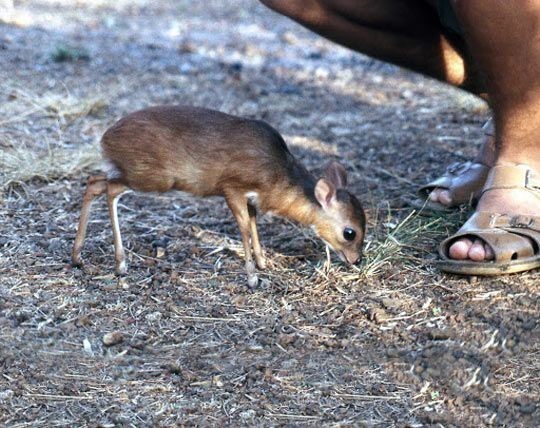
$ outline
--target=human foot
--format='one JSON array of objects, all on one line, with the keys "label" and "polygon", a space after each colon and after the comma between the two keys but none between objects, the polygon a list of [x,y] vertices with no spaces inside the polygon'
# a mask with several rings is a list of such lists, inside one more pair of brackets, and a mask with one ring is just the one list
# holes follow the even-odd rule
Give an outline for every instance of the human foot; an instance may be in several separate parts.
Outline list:
[{"label": "human foot", "polygon": [[[540,198],[531,198],[531,194],[529,190],[525,189],[493,189],[484,193],[478,203],[476,210],[477,213],[484,212],[493,213],[497,213],[511,217],[513,216],[528,217],[540,216]],[[493,260],[495,256],[492,247],[482,240],[477,238],[463,238],[455,241],[449,248],[449,257],[456,260],[464,260],[469,259],[475,261]]]},{"label": "human foot", "polygon": [[430,208],[436,208],[439,204],[441,209],[458,206],[462,204],[469,203],[476,199],[481,191],[490,168],[484,164],[476,162],[466,162],[454,164],[448,167],[445,174],[432,182],[422,187],[419,192],[422,198],[427,198]]},{"label": "human foot", "polygon": [[428,201],[427,205],[435,209],[439,208],[443,209],[458,206],[465,203],[469,203],[478,198],[483,187],[489,170],[495,161],[495,143],[493,135],[493,127],[490,119],[483,128],[487,137],[478,155],[473,162],[457,163],[448,167],[446,173],[437,179],[419,189],[420,196]]},{"label": "human foot", "polygon": [[[476,212],[460,230],[457,234],[441,243],[440,252],[443,262],[442,269],[452,272],[475,274],[491,274],[502,273],[496,269],[508,269],[511,264],[513,271],[527,270],[540,264],[539,246],[540,242],[540,174],[525,165],[499,166],[493,167],[487,180],[484,192],[478,203]],[[477,262],[494,261],[491,266]]]}]

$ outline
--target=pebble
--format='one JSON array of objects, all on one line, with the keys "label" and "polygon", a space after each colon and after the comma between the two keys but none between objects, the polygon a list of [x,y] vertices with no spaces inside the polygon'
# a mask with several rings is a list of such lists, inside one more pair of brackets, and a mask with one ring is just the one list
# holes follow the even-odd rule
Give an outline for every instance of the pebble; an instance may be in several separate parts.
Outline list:
[{"label": "pebble", "polygon": [[386,319],[390,318],[389,317],[387,313],[384,309],[380,308],[372,308],[369,312],[369,319],[376,322],[378,324],[383,323]]},{"label": "pebble", "polygon": [[435,329],[434,330],[430,330],[427,334],[430,339],[433,340],[445,340],[450,338],[451,336],[449,331]]},{"label": "pebble", "polygon": [[120,287],[125,290],[127,290],[130,288],[130,284],[129,283],[125,277],[119,277],[117,283],[118,287]]},{"label": "pebble", "polygon": [[162,258],[164,258],[166,254],[166,252],[165,248],[161,247],[156,247],[155,250],[155,257],[159,259]]},{"label": "pebble", "polygon": [[393,310],[395,311],[400,309],[404,307],[405,306],[404,302],[398,299],[387,298],[383,298],[381,301],[382,306],[386,309],[389,310]]},{"label": "pebble", "polygon": [[467,279],[468,283],[471,284],[476,284],[478,281],[478,277],[476,276],[469,276]]},{"label": "pebble", "polygon": [[102,340],[104,345],[107,346],[111,346],[116,345],[120,343],[124,340],[123,334],[121,332],[115,331],[116,332],[111,332],[104,335]]},{"label": "pebble", "polygon": [[91,343],[90,342],[86,337],[83,341],[83,348],[86,354],[93,356],[94,354]]}]

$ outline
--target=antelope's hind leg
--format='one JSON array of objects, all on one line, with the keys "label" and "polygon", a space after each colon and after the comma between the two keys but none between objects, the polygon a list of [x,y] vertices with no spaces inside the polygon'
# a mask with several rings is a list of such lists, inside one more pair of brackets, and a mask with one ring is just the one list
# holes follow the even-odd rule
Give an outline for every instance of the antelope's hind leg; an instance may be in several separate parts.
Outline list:
[{"label": "antelope's hind leg", "polygon": [[255,207],[248,203],[248,212],[250,219],[250,223],[251,241],[253,248],[254,257],[258,268],[261,269],[266,269],[266,262],[259,238],[258,233],[256,221],[256,216],[257,212]]},{"label": "antelope's hind leg", "polygon": [[113,230],[113,237],[115,257],[115,267],[117,274],[121,275],[127,273],[127,265],[125,259],[125,255],[123,247],[118,218],[117,206],[120,196],[128,190],[128,187],[120,183],[112,181],[107,183],[107,197],[109,212]]},{"label": "antelope's hind leg", "polygon": [[88,179],[87,188],[83,200],[78,228],[72,251],[72,266],[82,266],[82,261],[80,256],[86,234],[89,217],[91,206],[95,198],[103,194],[107,191],[107,184],[106,177],[102,176],[93,176]]}]

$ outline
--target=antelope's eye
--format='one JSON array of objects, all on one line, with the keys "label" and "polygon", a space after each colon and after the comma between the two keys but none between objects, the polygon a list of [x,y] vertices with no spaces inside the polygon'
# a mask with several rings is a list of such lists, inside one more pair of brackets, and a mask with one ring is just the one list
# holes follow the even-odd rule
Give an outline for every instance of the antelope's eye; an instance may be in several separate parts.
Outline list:
[{"label": "antelope's eye", "polygon": [[346,227],[343,232],[343,236],[345,240],[349,241],[353,241],[354,240],[356,236],[356,232],[354,229],[347,227]]}]

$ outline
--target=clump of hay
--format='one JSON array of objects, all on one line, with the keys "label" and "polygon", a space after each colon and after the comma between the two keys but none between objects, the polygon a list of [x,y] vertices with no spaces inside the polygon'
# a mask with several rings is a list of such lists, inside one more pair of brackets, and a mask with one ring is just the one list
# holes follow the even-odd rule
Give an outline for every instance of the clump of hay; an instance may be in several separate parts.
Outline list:
[{"label": "clump of hay", "polygon": [[20,185],[36,180],[49,181],[69,177],[95,164],[99,159],[99,151],[95,145],[86,145],[75,148],[56,147],[49,144],[45,150],[35,150],[25,144],[5,149],[0,157],[0,193],[4,192],[9,186]]}]

